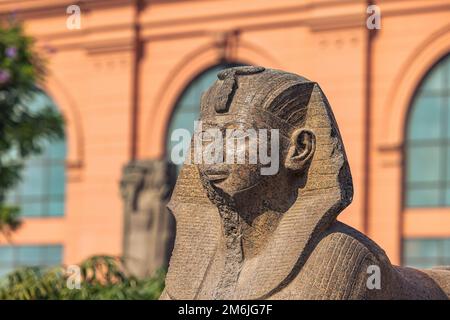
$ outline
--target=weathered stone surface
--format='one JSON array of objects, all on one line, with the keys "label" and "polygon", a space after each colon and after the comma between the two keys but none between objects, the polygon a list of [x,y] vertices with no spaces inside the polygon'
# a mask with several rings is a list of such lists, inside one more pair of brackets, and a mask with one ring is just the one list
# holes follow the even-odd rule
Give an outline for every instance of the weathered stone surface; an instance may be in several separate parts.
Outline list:
[{"label": "weathered stone surface", "polygon": [[[318,84],[297,75],[281,71],[254,67],[237,67],[219,73],[217,82],[201,97],[201,120],[212,127],[273,128],[280,130],[280,168],[276,175],[260,175],[260,164],[184,164],[169,205],[177,221],[176,240],[166,280],[166,288],[160,299],[432,299],[447,299],[450,294],[450,272],[446,270],[418,270],[393,266],[382,249],[363,234],[337,221],[337,216],[352,200],[353,192],[352,179],[339,130],[328,102]],[[380,289],[367,287],[370,266],[380,267]]]},{"label": "weathered stone surface", "polygon": [[166,206],[175,181],[175,167],[163,160],[139,160],[130,163],[124,167],[121,185],[121,191],[124,202],[124,235],[123,248],[124,262],[128,271],[135,276],[142,277],[152,275],[158,268],[167,266],[169,258],[173,245],[175,227],[173,217],[167,211]]}]

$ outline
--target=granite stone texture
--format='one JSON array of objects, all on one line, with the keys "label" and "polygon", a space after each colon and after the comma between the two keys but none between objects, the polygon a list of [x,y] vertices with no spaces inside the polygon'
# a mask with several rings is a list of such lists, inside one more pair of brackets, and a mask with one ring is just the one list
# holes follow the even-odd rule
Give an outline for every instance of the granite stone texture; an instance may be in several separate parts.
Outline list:
[{"label": "granite stone texture", "polygon": [[[230,128],[279,129],[279,170],[274,175],[261,175],[262,163],[250,164],[204,163],[183,165],[168,207],[176,218],[176,238],[162,299],[448,299],[450,292],[450,271],[445,269],[419,270],[394,266],[380,247],[362,233],[338,221],[337,216],[352,202],[353,190],[352,179],[339,129],[327,99],[318,84],[295,74],[282,71],[249,66],[227,69],[218,73],[218,79],[203,95],[201,101],[201,118],[204,127],[225,129]],[[373,287],[374,268],[379,271],[378,286]]]}]

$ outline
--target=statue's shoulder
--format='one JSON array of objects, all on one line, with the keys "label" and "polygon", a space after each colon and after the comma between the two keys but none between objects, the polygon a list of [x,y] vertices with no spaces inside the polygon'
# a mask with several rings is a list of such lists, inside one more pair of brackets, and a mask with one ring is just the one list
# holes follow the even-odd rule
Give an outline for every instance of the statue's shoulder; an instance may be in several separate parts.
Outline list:
[{"label": "statue's shoulder", "polygon": [[292,287],[297,297],[317,299],[445,299],[450,296],[450,272],[446,270],[419,270],[394,266],[390,262],[385,252],[374,241],[355,229],[337,221],[323,235],[317,242],[295,280]]},{"label": "statue's shoulder", "polygon": [[380,260],[380,263],[384,263],[391,264],[385,252],[381,247],[368,237],[361,232],[341,222],[337,221],[331,225],[321,240],[322,245],[332,242],[334,244],[337,240],[342,248],[349,248],[353,246],[363,254],[366,256],[370,256],[371,258],[376,260]]},{"label": "statue's shoulder", "polygon": [[335,222],[317,241],[292,284],[287,288],[286,293],[294,299],[370,299],[375,295],[384,293],[371,291],[367,287],[367,280],[377,266],[383,281],[389,281],[388,277],[391,272],[392,267],[384,251],[370,239],[358,231],[340,222]]},{"label": "statue's shoulder", "polygon": [[[343,223],[336,221],[328,229],[318,241],[311,257],[322,260],[327,259],[334,262],[335,267],[339,267],[344,271],[349,274],[353,272],[362,264],[372,263],[383,267],[392,266],[384,250],[375,243],[375,242],[359,231]],[[344,266],[351,266],[354,268],[344,268]]]}]

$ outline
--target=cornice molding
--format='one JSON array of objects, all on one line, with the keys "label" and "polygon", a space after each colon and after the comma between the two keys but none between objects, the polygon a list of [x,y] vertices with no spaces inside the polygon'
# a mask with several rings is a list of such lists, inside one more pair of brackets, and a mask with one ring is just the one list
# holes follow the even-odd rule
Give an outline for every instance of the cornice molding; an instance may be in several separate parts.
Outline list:
[{"label": "cornice molding", "polygon": [[99,54],[115,52],[134,51],[135,47],[135,43],[133,38],[122,38],[120,39],[111,40],[105,41],[101,41],[89,42],[83,43],[83,48],[86,50],[87,54]]},{"label": "cornice molding", "polygon": [[[216,32],[223,21],[231,21],[235,24],[232,28],[243,32],[258,30],[296,27],[303,26],[313,32],[318,32],[341,29],[349,29],[364,28],[367,16],[366,9],[366,2],[362,0],[305,0],[297,4],[293,2],[280,3],[278,7],[269,2],[261,2],[262,5],[235,11],[229,8],[225,10],[214,10],[207,14],[197,16],[193,13],[184,15],[164,15],[165,19],[160,19],[152,13],[152,8],[165,4],[169,1],[173,3],[180,0],[142,0],[144,8],[140,19],[141,41],[156,41],[203,36]],[[91,11],[95,9],[118,6],[136,6],[139,0],[4,0],[0,1],[0,17],[13,7],[18,8],[17,15],[19,19],[30,18],[38,18],[54,14],[61,15],[65,7],[71,4],[79,4],[83,11]],[[111,25],[97,25],[90,27],[85,27],[79,32],[53,32],[45,34],[36,35],[38,39],[51,42],[53,46],[63,49],[70,49],[77,46],[83,46],[88,40],[86,36],[95,34],[99,36],[115,31],[119,32],[125,30],[133,25],[133,21],[126,22],[122,21]],[[444,0],[415,1],[407,2],[398,0],[382,1],[378,2],[382,9],[382,16],[386,17],[402,14],[411,14],[419,10],[423,13],[450,8],[450,4],[446,4]],[[105,47],[129,48],[129,45],[108,45]],[[97,52],[94,46],[88,44],[88,51]],[[101,19],[101,15],[97,15],[95,19]],[[113,40],[112,43],[119,42],[123,40]],[[191,0],[190,2],[199,2],[199,0]]]},{"label": "cornice molding", "polygon": [[133,5],[135,4],[136,0],[5,0],[0,2],[0,17],[4,17],[14,13],[18,19],[37,18],[42,18],[61,14],[61,12],[65,13],[66,8],[71,5],[79,5],[84,11],[93,9],[113,7]]},{"label": "cornice molding", "polygon": [[304,23],[314,32],[326,31],[331,30],[351,28],[357,28],[366,27],[366,21],[367,17],[364,12],[364,14],[352,14],[346,15],[326,16],[309,19],[305,19]]}]

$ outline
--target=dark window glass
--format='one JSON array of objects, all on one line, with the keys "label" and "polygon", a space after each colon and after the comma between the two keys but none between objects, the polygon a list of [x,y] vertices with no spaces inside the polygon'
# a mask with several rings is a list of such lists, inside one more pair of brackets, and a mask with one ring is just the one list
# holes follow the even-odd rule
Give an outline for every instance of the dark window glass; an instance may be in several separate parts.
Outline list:
[{"label": "dark window glass", "polygon": [[33,266],[45,267],[50,266],[61,265],[63,249],[61,245],[25,245],[23,246],[0,246],[0,277],[5,275],[20,267]]},{"label": "dark window glass", "polygon": [[[64,139],[59,141],[42,141],[43,153],[39,155],[30,157],[23,162],[24,166],[22,174],[22,181],[12,190],[6,195],[6,201],[8,204],[20,207],[22,216],[27,217],[64,216],[65,191],[66,183],[65,161],[66,157],[66,143]],[[33,97],[29,103],[31,110],[37,110],[49,106],[56,109],[56,107],[50,98],[41,91]],[[17,157],[13,153],[11,157]]]},{"label": "dark window glass", "polygon": [[430,268],[434,266],[446,266],[450,265],[450,238],[412,238],[408,239],[404,239],[403,264],[407,266],[419,268]]},{"label": "dark window glass", "polygon": [[450,206],[450,103],[450,54],[433,67],[424,79],[418,89],[412,102],[406,137],[406,186],[405,203],[406,207],[437,207]]}]

